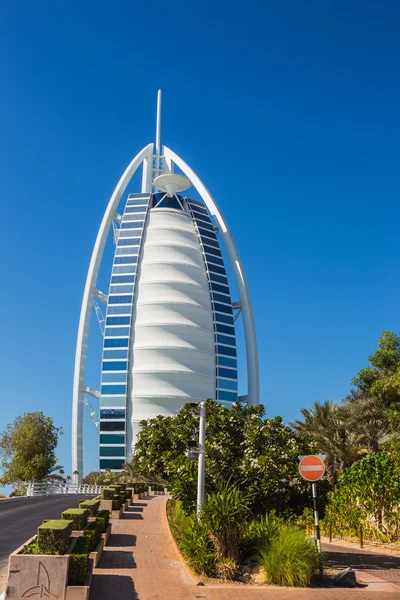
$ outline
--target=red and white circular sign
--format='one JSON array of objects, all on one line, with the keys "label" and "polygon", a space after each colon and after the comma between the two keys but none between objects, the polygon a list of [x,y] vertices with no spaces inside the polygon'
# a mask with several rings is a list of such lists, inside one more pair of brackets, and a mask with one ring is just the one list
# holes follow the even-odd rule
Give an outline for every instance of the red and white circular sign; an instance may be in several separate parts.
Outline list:
[{"label": "red and white circular sign", "polygon": [[317,455],[307,455],[309,456],[300,457],[299,468],[300,475],[306,480],[311,482],[315,482],[322,478],[325,473],[325,464],[323,458]]}]

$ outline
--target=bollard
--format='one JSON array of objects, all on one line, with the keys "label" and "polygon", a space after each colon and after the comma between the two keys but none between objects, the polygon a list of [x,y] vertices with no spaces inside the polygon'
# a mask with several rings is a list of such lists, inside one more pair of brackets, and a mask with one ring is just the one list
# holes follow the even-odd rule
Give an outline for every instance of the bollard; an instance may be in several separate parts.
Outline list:
[{"label": "bollard", "polygon": [[360,548],[363,548],[363,528],[361,523],[359,526],[359,532],[360,544]]},{"label": "bollard", "polygon": [[329,527],[329,542],[332,543],[332,524],[330,524]]}]

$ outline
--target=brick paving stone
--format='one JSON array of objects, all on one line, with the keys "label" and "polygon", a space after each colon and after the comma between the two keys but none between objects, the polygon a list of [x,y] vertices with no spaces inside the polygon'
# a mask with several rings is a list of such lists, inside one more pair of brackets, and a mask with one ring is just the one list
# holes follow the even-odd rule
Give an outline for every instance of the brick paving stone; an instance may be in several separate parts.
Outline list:
[{"label": "brick paving stone", "polygon": [[162,496],[137,501],[128,510],[122,519],[112,521],[112,533],[109,544],[104,550],[100,563],[94,571],[90,596],[90,600],[311,600],[323,598],[323,600],[400,600],[400,592],[378,591],[334,589],[313,589],[230,586],[196,586],[186,572],[175,550],[168,533],[166,520],[164,515],[166,498]]}]

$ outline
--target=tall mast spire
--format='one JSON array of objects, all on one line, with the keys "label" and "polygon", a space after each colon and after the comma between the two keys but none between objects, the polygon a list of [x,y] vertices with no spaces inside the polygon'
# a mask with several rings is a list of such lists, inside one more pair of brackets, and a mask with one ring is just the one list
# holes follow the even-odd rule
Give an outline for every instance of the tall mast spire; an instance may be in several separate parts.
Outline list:
[{"label": "tall mast spire", "polygon": [[159,156],[161,152],[160,141],[161,118],[161,108],[162,94],[161,89],[158,90],[157,101],[157,111],[156,132],[156,142],[155,147],[156,151],[156,155]]}]

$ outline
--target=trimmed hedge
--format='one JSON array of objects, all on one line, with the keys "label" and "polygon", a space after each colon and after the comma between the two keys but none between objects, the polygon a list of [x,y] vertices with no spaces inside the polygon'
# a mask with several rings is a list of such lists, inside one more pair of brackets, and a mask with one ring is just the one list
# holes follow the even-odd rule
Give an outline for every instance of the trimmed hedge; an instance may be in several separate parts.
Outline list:
[{"label": "trimmed hedge", "polygon": [[126,489],[127,485],[124,483],[120,483],[119,486],[121,491],[124,492]]},{"label": "trimmed hedge", "polygon": [[90,540],[90,551],[93,551],[96,547],[100,539],[101,534],[104,530],[104,519],[101,518],[99,519],[96,518],[96,521],[90,523],[84,531],[84,536]]},{"label": "trimmed hedge", "polygon": [[89,563],[90,539],[84,536],[76,538],[75,545],[70,555],[69,565],[68,584],[71,585],[83,585],[87,574]]},{"label": "trimmed hedge", "polygon": [[157,484],[153,485],[152,486],[152,490],[155,491],[163,492],[164,490],[164,486]]},{"label": "trimmed hedge", "polygon": [[109,488],[115,489],[114,490],[115,495],[119,495],[121,491],[121,486],[116,484],[111,484],[113,485],[109,485]]},{"label": "trimmed hedge", "polygon": [[115,488],[109,487],[107,488],[103,488],[102,493],[102,499],[107,500],[114,500],[114,497],[116,493],[114,489]]},{"label": "trimmed hedge", "polygon": [[89,516],[96,516],[97,513],[99,508],[100,503],[100,499],[94,499],[92,500],[83,500],[79,501],[79,507],[83,509],[85,509],[89,511]]},{"label": "trimmed hedge", "polygon": [[98,513],[97,519],[103,519],[104,521],[104,530],[102,531],[105,531],[107,527],[109,522],[110,514],[108,510],[103,510]]},{"label": "trimmed hedge", "polygon": [[124,495],[125,495],[125,499],[128,500],[132,498],[132,491],[130,488],[129,490],[125,490]]},{"label": "trimmed hedge", "polygon": [[142,483],[135,483],[134,486],[134,493],[137,494],[144,493],[148,492],[149,488],[150,487],[146,484]]},{"label": "trimmed hedge", "polygon": [[50,520],[40,526],[37,531],[38,533],[38,547],[41,554],[53,554],[58,555],[63,554],[67,551],[70,544],[70,538],[72,530],[72,521],[61,519],[63,520]]},{"label": "trimmed hedge", "polygon": [[61,517],[65,520],[72,521],[72,529],[78,531],[83,530],[86,525],[88,519],[89,513],[89,509],[79,508],[73,508],[63,511]]}]

